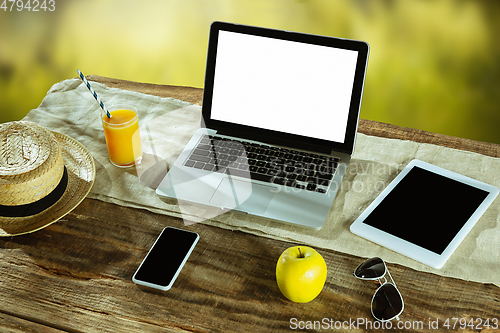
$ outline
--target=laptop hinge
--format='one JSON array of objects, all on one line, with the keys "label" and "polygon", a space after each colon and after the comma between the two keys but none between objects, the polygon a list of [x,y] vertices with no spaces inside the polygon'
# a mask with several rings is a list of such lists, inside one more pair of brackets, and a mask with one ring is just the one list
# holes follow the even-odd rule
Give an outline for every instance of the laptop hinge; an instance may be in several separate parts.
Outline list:
[{"label": "laptop hinge", "polygon": [[222,135],[232,136],[233,137],[251,140],[265,143],[273,145],[283,146],[292,149],[294,148],[304,150],[311,151],[326,155],[331,154],[334,150],[330,147],[310,144],[301,142],[282,139],[278,137],[272,137],[260,135],[258,136],[254,133],[251,135],[244,135],[247,133],[227,130],[217,130],[217,134]]}]

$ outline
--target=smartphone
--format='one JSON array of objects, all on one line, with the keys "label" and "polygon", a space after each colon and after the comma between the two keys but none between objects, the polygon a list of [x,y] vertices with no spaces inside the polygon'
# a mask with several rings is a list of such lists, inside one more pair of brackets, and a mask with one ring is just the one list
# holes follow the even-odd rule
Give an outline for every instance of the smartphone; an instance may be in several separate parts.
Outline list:
[{"label": "smartphone", "polygon": [[196,233],[175,228],[169,227],[165,227],[132,277],[132,281],[136,284],[165,291],[170,289],[181,270],[199,239],[199,235]]}]

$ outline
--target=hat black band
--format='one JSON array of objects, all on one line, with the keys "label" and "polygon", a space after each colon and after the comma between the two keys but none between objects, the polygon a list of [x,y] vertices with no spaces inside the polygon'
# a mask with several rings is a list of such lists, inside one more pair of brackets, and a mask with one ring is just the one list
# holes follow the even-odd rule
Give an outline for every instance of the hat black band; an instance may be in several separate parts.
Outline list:
[{"label": "hat black band", "polygon": [[57,202],[61,197],[64,193],[67,187],[68,181],[68,173],[65,166],[64,168],[64,172],[62,177],[59,183],[55,189],[49,194],[43,198],[39,200],[32,203],[14,206],[0,205],[0,216],[5,217],[25,217],[37,214],[45,210]]}]

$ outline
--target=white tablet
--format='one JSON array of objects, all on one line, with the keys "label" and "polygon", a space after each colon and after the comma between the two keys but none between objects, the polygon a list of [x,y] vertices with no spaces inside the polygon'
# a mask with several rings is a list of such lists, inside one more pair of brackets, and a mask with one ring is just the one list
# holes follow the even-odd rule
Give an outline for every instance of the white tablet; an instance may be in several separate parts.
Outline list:
[{"label": "white tablet", "polygon": [[350,228],[351,232],[378,244],[437,269],[441,268],[496,197],[499,193],[499,189],[495,187],[473,179],[419,160],[412,160],[403,170],[380,194],[354,222]]}]

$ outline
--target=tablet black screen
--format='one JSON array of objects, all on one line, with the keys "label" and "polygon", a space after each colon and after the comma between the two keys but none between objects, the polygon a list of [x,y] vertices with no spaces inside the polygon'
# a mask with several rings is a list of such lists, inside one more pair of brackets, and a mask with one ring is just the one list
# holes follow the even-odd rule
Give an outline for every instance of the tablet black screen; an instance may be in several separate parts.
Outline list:
[{"label": "tablet black screen", "polygon": [[414,167],[409,172],[399,183],[381,202],[363,222],[367,224],[381,230],[438,254],[442,253],[460,230],[488,195],[488,192],[418,167]]}]

